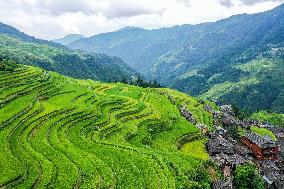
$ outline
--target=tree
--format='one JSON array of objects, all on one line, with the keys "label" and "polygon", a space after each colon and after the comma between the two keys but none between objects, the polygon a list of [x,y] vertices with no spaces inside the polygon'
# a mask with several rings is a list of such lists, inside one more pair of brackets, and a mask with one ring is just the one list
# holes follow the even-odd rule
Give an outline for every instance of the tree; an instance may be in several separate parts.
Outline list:
[{"label": "tree", "polygon": [[264,183],[259,174],[257,171],[256,166],[248,163],[244,165],[238,166],[234,174],[234,185],[236,188],[237,189],[265,189]]},{"label": "tree", "polygon": [[187,185],[187,188],[194,189],[210,189],[212,184],[208,171],[205,166],[201,165],[203,166],[198,167],[196,170],[188,172],[188,177],[189,181]]},{"label": "tree", "polygon": [[8,60],[2,60],[4,61],[0,60],[0,70],[7,71],[12,71],[18,67],[18,66],[15,62]]},{"label": "tree", "polygon": [[238,126],[233,125],[235,126],[230,126],[227,130],[228,133],[230,137],[231,137],[236,140],[239,140],[240,139],[240,135],[238,130]]}]

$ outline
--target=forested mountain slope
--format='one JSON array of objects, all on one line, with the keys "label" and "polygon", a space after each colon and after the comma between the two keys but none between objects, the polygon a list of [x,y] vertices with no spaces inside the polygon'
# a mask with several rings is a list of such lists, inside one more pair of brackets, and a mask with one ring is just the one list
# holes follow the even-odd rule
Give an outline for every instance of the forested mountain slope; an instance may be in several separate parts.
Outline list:
[{"label": "forested mountain slope", "polygon": [[66,48],[66,47],[57,43],[51,42],[53,41],[48,41],[40,39],[38,39],[32,36],[28,35],[9,25],[5,24],[1,22],[0,23],[0,34],[3,34],[8,35],[23,41],[28,42],[40,44],[44,44],[56,47],[62,48]]},{"label": "forested mountain slope", "polygon": [[[53,72],[49,72],[38,68],[20,65],[5,61],[0,63],[0,83],[1,87],[0,96],[0,187],[9,188],[128,188],[178,188],[195,187],[209,189],[211,181],[207,168],[207,161],[208,155],[205,149],[206,139],[201,135],[199,130],[180,115],[179,107],[184,104],[193,114],[196,120],[210,127],[212,126],[212,115],[204,110],[205,104],[200,104],[197,100],[182,93],[168,89],[155,89],[143,88],[117,83],[109,84],[86,80],[78,80],[63,76]],[[195,150],[189,154],[178,150],[177,146],[181,138],[184,143],[192,144]],[[214,171],[211,166],[210,172]]]},{"label": "forested mountain slope", "polygon": [[[207,23],[196,25],[186,25],[169,28],[163,28],[155,30],[147,30],[136,28],[130,28],[120,31],[98,35],[93,37],[77,41],[71,44],[71,47],[89,51],[103,52],[119,56],[135,69],[149,78],[157,78],[159,82],[163,85],[171,87],[193,95],[207,97],[218,97],[231,103],[235,103],[241,107],[250,111],[261,109],[271,110],[283,113],[283,109],[279,103],[284,101],[282,86],[283,76],[282,72],[277,69],[282,69],[283,61],[284,33],[284,4],[280,6],[272,10],[251,15],[245,14],[233,16],[229,18],[212,23]],[[273,64],[270,69],[266,69],[263,65],[259,65],[265,73],[261,74],[256,70],[245,71],[240,69],[241,65],[249,64],[254,61],[259,61],[259,64]],[[236,83],[249,88],[246,90],[241,88],[222,94],[216,94],[216,90],[225,87],[229,88],[231,82]],[[263,99],[269,99],[272,94],[272,98],[265,105]],[[278,89],[270,94],[269,89]],[[245,97],[244,100],[238,101],[240,96]],[[244,83],[244,79],[248,81]],[[253,102],[249,102],[252,98]]]},{"label": "forested mountain slope", "polygon": [[143,74],[148,76],[150,75],[149,71],[158,57],[170,51],[181,47],[186,41],[188,34],[192,27],[186,25],[180,27],[166,28],[154,30],[146,30],[142,28],[132,27],[127,27],[114,32],[100,34],[92,37],[88,38],[81,39],[70,44],[69,47],[75,49],[79,49],[88,52],[99,52],[121,57],[125,61],[139,72]]},{"label": "forested mountain slope", "polygon": [[43,43],[36,41],[28,39],[23,39],[20,37],[15,38],[13,34],[0,34],[0,59],[6,59],[13,60],[19,63],[24,64],[36,66],[49,70],[54,71],[69,76],[78,78],[91,79],[105,81],[113,81],[120,80],[124,78],[129,79],[133,76],[137,75],[135,71],[134,71],[118,57],[111,57],[103,54],[93,53],[83,53],[77,52],[66,47],[62,48],[52,45],[57,43],[50,42],[53,44]]},{"label": "forested mountain slope", "polygon": [[79,34],[72,34],[68,35],[62,38],[53,40],[53,42],[55,42],[66,46],[67,45],[71,44],[71,43],[80,39],[85,38],[83,35]]}]

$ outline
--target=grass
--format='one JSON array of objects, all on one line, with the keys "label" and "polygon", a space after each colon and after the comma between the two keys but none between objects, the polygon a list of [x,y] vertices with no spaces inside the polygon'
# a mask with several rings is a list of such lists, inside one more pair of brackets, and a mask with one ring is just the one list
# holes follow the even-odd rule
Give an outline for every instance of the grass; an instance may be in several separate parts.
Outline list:
[{"label": "grass", "polygon": [[259,120],[264,122],[268,122],[272,124],[277,125],[284,127],[284,114],[269,113],[264,111],[260,111],[262,112],[255,113],[250,117],[253,119]]},{"label": "grass", "polygon": [[199,140],[187,143],[181,148],[181,152],[182,151],[187,154],[198,157],[202,158],[204,160],[208,160],[209,156],[208,153],[205,152],[206,142],[207,144],[207,139],[201,139],[203,140]]},{"label": "grass", "polygon": [[198,140],[185,144],[181,151],[177,146],[177,141],[185,135],[199,136],[200,132],[197,128],[182,117],[179,111],[180,105],[186,104],[197,120],[211,127],[212,117],[197,100],[182,93],[168,89],[154,89],[142,88],[119,83],[102,83],[89,80],[78,80],[29,66],[21,66],[13,71],[0,71],[0,82],[1,86],[0,97],[0,164],[1,168],[0,177],[0,187],[9,188],[183,188],[190,182],[195,182],[194,170],[205,163],[209,156],[204,148],[206,140]]},{"label": "grass", "polygon": [[256,126],[253,126],[249,129],[252,129],[250,130],[262,136],[266,136],[267,135],[274,141],[276,141],[276,137],[272,132],[265,128],[260,128]]}]

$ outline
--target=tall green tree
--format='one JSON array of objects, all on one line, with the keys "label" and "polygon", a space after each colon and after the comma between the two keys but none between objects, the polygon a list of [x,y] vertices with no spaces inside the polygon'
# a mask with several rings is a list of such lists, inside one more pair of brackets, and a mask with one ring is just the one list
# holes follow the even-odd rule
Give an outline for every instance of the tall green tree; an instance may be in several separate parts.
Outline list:
[{"label": "tall green tree", "polygon": [[238,166],[234,174],[234,185],[236,189],[265,189],[264,183],[259,174],[255,166],[251,164],[247,164],[239,166]]}]

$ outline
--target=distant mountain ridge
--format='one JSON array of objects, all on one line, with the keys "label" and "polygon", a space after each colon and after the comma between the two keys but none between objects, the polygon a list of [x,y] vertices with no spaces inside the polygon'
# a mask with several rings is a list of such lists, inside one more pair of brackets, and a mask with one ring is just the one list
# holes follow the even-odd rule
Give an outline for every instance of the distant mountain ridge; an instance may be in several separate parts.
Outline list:
[{"label": "distant mountain ridge", "polygon": [[0,23],[0,59],[7,59],[15,61],[18,63],[40,67],[44,69],[57,72],[64,75],[82,79],[90,79],[108,82],[109,81],[115,81],[125,79],[129,80],[138,74],[119,58],[98,53],[83,53],[75,51],[67,47],[57,43],[49,41],[34,38],[8,25]]},{"label": "distant mountain ridge", "polygon": [[[215,22],[206,23],[195,25],[186,25],[150,30],[138,28],[117,31],[98,35],[71,43],[69,47],[90,52],[99,52],[117,56],[121,58],[132,67],[146,77],[150,79],[156,78],[163,85],[194,95],[209,98],[216,98],[236,104],[249,111],[266,110],[271,110],[279,112],[284,112],[284,110],[279,103],[284,101],[284,93],[282,88],[284,79],[284,74],[279,73],[283,69],[282,65],[284,52],[281,50],[284,46],[284,3],[272,10],[255,14],[243,14],[237,15]],[[269,70],[261,66],[261,62],[267,62],[273,66]],[[252,70],[240,69],[242,65],[247,65]],[[274,88],[273,95],[268,90]],[[260,65],[260,69],[256,69],[255,65]],[[265,75],[258,74],[262,71]],[[281,74],[276,77],[275,73]]]},{"label": "distant mountain ridge", "polygon": [[123,28],[114,32],[104,33],[93,36],[93,37],[81,39],[70,44],[69,47],[76,49],[82,50],[88,52],[99,52],[104,53],[115,56],[119,56],[131,66],[139,72],[145,75],[148,73],[152,66],[153,62],[160,56],[170,51],[181,47],[186,41],[188,28],[191,28],[191,26],[183,25],[185,26],[178,26],[171,28],[160,29],[154,30],[147,30],[142,28],[134,27],[129,27]]},{"label": "distant mountain ridge", "polygon": [[54,47],[63,48],[67,48],[63,46],[63,45],[49,41],[35,38],[35,37],[28,35],[13,27],[9,25],[5,24],[1,22],[0,23],[0,34],[5,34],[23,41],[32,43],[41,44],[49,45]]},{"label": "distant mountain ridge", "polygon": [[71,34],[69,35],[68,35],[62,38],[56,39],[55,39],[52,41],[66,46],[72,43],[73,42],[83,38],[84,38],[86,37],[80,34]]}]

